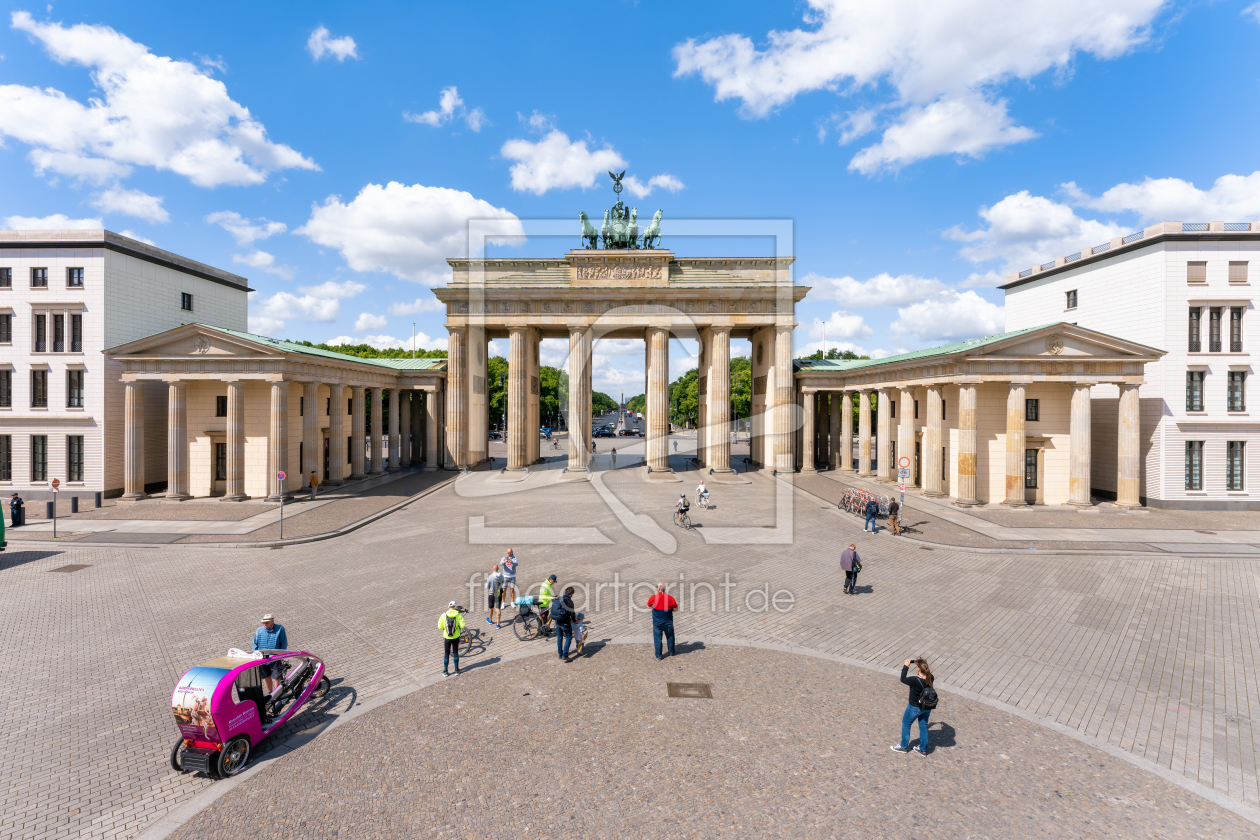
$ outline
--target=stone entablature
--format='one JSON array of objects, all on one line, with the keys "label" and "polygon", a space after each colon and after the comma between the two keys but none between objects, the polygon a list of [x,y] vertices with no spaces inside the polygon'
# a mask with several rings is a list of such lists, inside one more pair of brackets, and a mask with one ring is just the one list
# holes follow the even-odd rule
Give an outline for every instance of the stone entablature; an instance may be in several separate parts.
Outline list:
[{"label": "stone entablature", "polygon": [[667,250],[623,251],[572,250],[566,257],[557,259],[448,259],[452,272],[450,285],[527,285],[546,284],[566,287],[619,285],[676,287],[681,284],[791,285],[789,270],[795,258],[677,258]]}]

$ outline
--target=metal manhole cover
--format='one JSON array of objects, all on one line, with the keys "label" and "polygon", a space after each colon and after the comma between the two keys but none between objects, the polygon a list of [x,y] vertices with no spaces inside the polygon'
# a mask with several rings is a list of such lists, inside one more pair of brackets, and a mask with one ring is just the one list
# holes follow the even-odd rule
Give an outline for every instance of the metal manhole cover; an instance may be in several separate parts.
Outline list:
[{"label": "metal manhole cover", "polygon": [[667,682],[667,693],[669,697],[676,698],[708,699],[712,699],[712,694],[710,685],[701,683],[679,683]]},{"label": "metal manhole cover", "polygon": [[67,573],[72,573],[90,567],[91,564],[70,564],[50,570],[50,572]]}]

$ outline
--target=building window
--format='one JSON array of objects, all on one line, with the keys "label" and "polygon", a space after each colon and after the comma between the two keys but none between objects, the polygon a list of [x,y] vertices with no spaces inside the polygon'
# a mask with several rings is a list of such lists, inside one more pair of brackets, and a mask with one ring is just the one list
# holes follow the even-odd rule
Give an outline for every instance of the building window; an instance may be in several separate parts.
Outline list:
[{"label": "building window", "polygon": [[48,374],[48,370],[33,370],[31,373],[31,408],[47,408],[47,394]]},{"label": "building window", "polygon": [[1206,268],[1207,264],[1206,261],[1189,261],[1187,264],[1187,282],[1192,283],[1206,283]]},{"label": "building window", "polygon": [[1202,463],[1203,441],[1185,441],[1185,490],[1202,490]]},{"label": "building window", "polygon": [[1246,371],[1229,371],[1228,376],[1228,388],[1227,411],[1245,411],[1245,387]]},{"label": "building window", "polygon": [[918,420],[919,416],[919,403],[918,399],[913,401],[914,411],[914,419]]},{"label": "building window", "polygon": [[1244,489],[1245,456],[1245,441],[1228,441],[1226,455],[1226,489],[1232,491],[1240,491]]},{"label": "building window", "polygon": [[1039,421],[1039,399],[1026,399],[1026,404],[1025,421]]},{"label": "building window", "polygon": [[181,310],[190,312],[193,311],[193,296],[189,293],[181,293]]},{"label": "building window", "polygon": [[353,398],[348,398],[347,401],[347,413],[346,411],[347,416],[352,415],[353,411]]},{"label": "building window", "polygon": [[52,350],[59,353],[65,351],[65,316],[62,314],[54,314],[52,317],[52,336],[53,346]]},{"label": "building window", "polygon": [[1037,471],[1038,449],[1025,449],[1025,489],[1037,489]]},{"label": "building window", "polygon": [[1209,310],[1209,352],[1220,352],[1222,348],[1221,324],[1222,318],[1222,307],[1211,307]]},{"label": "building window", "polygon": [[1078,294],[1077,290],[1071,290],[1066,292],[1066,309],[1073,309],[1077,308],[1078,300]]},{"label": "building window", "polygon": [[82,329],[82,314],[70,314],[70,352],[83,352]]},{"label": "building window", "polygon": [[347,436],[347,445],[346,449],[347,457],[347,463],[350,463],[352,460],[353,448],[353,437]]},{"label": "building window", "polygon": [[942,408],[941,419],[943,420],[947,419],[946,410],[946,402],[943,398],[941,402]]},{"label": "building window", "polygon": [[1228,279],[1230,284],[1246,284],[1248,281],[1248,261],[1229,261],[1229,274]]},{"label": "building window", "polygon": [[890,418],[896,418],[897,401],[894,399],[889,399],[890,407]]},{"label": "building window", "polygon": [[1188,352],[1201,352],[1201,321],[1202,307],[1189,307],[1189,331]]},{"label": "building window", "polygon": [[67,268],[67,287],[83,287],[84,283],[84,268]]},{"label": "building window", "polygon": [[215,442],[215,481],[226,481],[227,477],[227,446],[226,442]]},{"label": "building window", "polygon": [[9,344],[12,340],[12,315],[9,313],[0,314],[0,343]]},{"label": "building window", "polygon": [[31,437],[31,482],[42,482],[47,480],[47,435],[36,435]]},{"label": "building window", "polygon": [[0,481],[8,482],[12,480],[12,439],[10,435],[2,435],[0,438]]},{"label": "building window", "polygon": [[47,316],[43,314],[36,314],[34,317],[34,345],[33,352],[47,352]]},{"label": "building window", "polygon": [[84,389],[85,371],[80,369],[72,369],[67,371],[67,407],[74,408],[82,408],[84,405]]},{"label": "building window", "polygon": [[7,267],[5,268],[0,268],[0,288],[12,288],[12,269]]},{"label": "building window", "polygon": [[47,288],[47,268],[31,268],[30,285],[34,288]]},{"label": "building window", "polygon": [[326,398],[326,414],[331,418],[331,397]]},{"label": "building window", "polygon": [[12,370],[0,370],[0,407],[7,408],[12,408]]},{"label": "building window", "polygon": [[228,399],[226,395],[222,395],[220,396],[216,396],[216,406],[215,417],[227,417],[227,407]]},{"label": "building window", "polygon": [[67,482],[82,482],[84,478],[84,436],[67,436]]},{"label": "building window", "polygon": [[299,415],[304,417],[305,403],[304,396],[299,397]]},{"label": "building window", "polygon": [[1239,353],[1243,352],[1242,341],[1242,325],[1243,307],[1230,307],[1230,352]]},{"label": "building window", "polygon": [[1203,411],[1203,391],[1204,371],[1187,371],[1186,378],[1186,411]]}]

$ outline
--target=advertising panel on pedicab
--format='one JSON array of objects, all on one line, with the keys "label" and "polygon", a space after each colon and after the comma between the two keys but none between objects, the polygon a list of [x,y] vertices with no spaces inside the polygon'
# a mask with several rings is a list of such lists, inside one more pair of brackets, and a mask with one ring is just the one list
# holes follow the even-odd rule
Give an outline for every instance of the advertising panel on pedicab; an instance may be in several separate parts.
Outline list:
[{"label": "advertising panel on pedicab", "polygon": [[179,681],[172,695],[172,709],[181,734],[184,739],[216,743],[221,741],[212,716],[212,697],[221,680],[228,675],[229,669],[201,666],[192,667]]}]

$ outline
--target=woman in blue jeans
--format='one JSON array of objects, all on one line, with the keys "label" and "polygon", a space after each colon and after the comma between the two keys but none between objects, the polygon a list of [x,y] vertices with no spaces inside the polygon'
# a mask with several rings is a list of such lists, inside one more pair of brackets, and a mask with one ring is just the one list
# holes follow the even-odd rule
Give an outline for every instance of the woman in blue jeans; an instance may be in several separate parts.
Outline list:
[{"label": "woman in blue jeans", "polygon": [[[929,741],[928,723],[931,709],[919,707],[921,695],[925,687],[932,686],[933,678],[927,661],[921,658],[913,660],[907,659],[904,663],[900,682],[909,686],[908,704],[903,715],[900,744],[890,747],[894,752],[907,753],[911,751],[909,744],[912,725],[917,718],[919,727],[919,746],[914,750],[921,755],[926,755]],[[916,665],[917,675],[907,676],[911,664]]]}]

